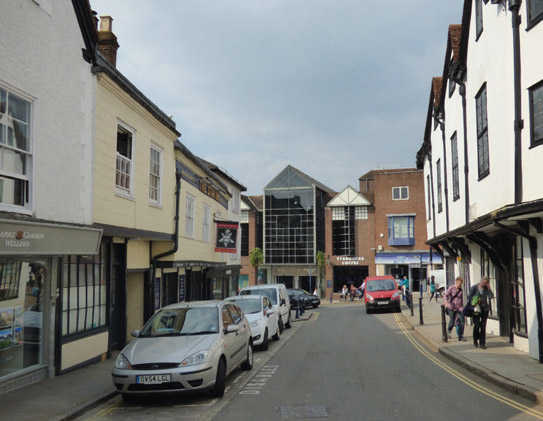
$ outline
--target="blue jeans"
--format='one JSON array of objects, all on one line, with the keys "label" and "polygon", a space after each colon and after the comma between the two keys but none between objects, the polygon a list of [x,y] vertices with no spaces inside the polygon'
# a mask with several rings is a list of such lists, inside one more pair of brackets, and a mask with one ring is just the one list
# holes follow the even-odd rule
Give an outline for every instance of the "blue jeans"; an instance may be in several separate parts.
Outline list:
[{"label": "blue jeans", "polygon": [[448,327],[448,332],[452,331],[453,326],[456,326],[456,331],[458,338],[462,338],[463,337],[464,329],[464,316],[462,311],[455,311],[449,310],[450,319]]}]

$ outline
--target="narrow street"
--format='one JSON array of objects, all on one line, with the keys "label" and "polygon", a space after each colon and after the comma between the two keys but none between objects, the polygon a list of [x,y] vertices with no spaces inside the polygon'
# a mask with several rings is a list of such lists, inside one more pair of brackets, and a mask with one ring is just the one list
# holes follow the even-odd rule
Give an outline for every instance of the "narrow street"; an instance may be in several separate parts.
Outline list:
[{"label": "narrow street", "polygon": [[[398,315],[389,313],[366,315],[361,305],[318,308],[309,321],[298,323],[266,352],[259,352],[255,355],[257,363],[250,375],[238,371],[231,376],[227,393],[221,401],[206,397],[187,396],[164,399],[145,399],[137,404],[125,405],[118,397],[84,416],[84,420],[195,419],[238,420],[314,419],[353,420],[384,420],[391,419],[414,420],[506,420],[543,419],[543,411],[533,407],[533,403],[499,390],[424,349],[410,333],[403,329]],[[535,417],[526,412],[538,410]]]}]

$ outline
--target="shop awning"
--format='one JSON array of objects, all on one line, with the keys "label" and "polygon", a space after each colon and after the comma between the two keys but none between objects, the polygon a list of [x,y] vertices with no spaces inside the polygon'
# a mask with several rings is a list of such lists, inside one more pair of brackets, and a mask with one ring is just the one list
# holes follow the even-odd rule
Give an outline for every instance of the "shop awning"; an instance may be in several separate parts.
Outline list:
[{"label": "shop awning", "polygon": [[[380,252],[376,253],[375,262],[377,264],[402,264],[406,265],[411,264],[430,264],[430,252],[424,252]],[[442,264],[442,259],[440,255],[436,253],[432,253],[432,264]]]}]

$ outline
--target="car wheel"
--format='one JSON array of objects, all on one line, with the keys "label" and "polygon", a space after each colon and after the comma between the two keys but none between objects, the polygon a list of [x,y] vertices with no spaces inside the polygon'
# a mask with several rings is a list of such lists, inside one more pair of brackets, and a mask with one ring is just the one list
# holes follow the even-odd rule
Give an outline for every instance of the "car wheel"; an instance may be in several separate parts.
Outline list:
[{"label": "car wheel", "polygon": [[291,316],[290,312],[291,313],[289,309],[289,313],[287,322],[285,326],[287,328],[291,328]]},{"label": "car wheel", "polygon": [[225,389],[226,369],[226,364],[224,358],[221,357],[217,370],[216,379],[215,383],[213,387],[212,392],[215,397],[223,397]]},{"label": "car wheel", "polygon": [[122,396],[122,400],[126,403],[135,403],[136,401],[136,396],[131,394],[127,394],[123,393]]},{"label": "car wheel", "polygon": [[278,323],[280,332],[282,333],[284,329],[284,325],[282,319],[282,317],[280,317]]},{"label": "car wheel", "polygon": [[263,349],[261,350],[268,350],[269,346],[269,339],[268,334],[268,330],[266,327],[263,340],[261,348]]},{"label": "car wheel", "polygon": [[279,327],[279,326],[278,324],[276,331],[276,332],[273,337],[274,340],[278,341],[280,339],[280,335],[281,333]]},{"label": "car wheel", "polygon": [[253,365],[253,347],[251,342],[249,342],[247,348],[247,356],[246,361],[244,361],[242,365],[242,369],[248,371],[252,369]]}]

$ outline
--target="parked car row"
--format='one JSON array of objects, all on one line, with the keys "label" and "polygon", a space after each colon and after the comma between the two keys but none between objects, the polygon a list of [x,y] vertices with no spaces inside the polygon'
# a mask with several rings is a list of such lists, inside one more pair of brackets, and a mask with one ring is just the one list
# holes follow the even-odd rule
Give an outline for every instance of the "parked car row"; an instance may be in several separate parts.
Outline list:
[{"label": "parked car row", "polygon": [[210,390],[215,397],[223,397],[227,375],[239,367],[245,370],[251,370],[253,365],[253,349],[257,346],[267,350],[271,338],[279,340],[283,329],[291,326],[291,308],[288,294],[284,284],[274,284],[242,289],[239,295],[220,301],[202,301],[173,304],[159,310],[147,321],[141,331],[132,331],[133,340],[117,355],[112,375],[114,385],[126,401],[143,394],[182,392],[190,390]]},{"label": "parked car row", "polygon": [[319,306],[321,302],[319,297],[308,292],[302,289],[288,289],[288,294],[291,304],[292,308],[295,309],[302,305],[304,309],[320,307]]}]

